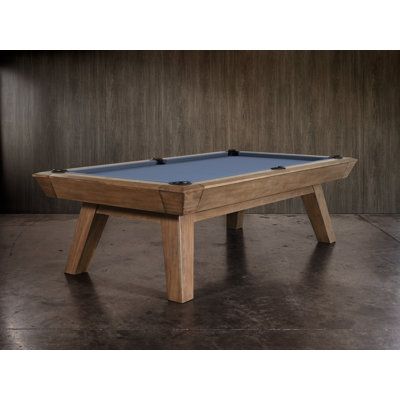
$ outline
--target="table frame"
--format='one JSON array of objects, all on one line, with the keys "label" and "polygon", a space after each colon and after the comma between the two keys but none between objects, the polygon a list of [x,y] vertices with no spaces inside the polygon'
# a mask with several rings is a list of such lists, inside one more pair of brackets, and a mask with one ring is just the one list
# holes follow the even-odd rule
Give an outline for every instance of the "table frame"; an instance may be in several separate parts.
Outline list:
[{"label": "table frame", "polygon": [[193,299],[194,295],[194,224],[198,221],[223,215],[227,216],[226,223],[228,229],[242,229],[244,211],[251,208],[301,196],[318,242],[332,244],[336,240],[321,184],[331,181],[347,177],[357,161],[355,158],[345,157],[338,159],[327,159],[290,167],[280,170],[272,170],[201,182],[186,186],[180,186],[158,183],[99,177],[82,174],[42,172],[33,175],[48,196],[83,202],[77,224],[66,267],[65,273],[74,275],[87,272],[93,255],[109,216],[160,222],[163,242],[167,295],[168,300],[184,303]]}]

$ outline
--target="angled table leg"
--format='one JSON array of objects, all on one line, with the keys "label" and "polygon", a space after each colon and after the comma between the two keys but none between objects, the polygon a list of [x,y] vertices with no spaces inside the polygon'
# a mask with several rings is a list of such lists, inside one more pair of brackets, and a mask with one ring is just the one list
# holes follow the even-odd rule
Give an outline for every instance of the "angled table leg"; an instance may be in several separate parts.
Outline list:
[{"label": "angled table leg", "polygon": [[194,293],[194,221],[191,215],[173,217],[161,220],[166,279],[167,293],[168,300],[180,303],[184,303],[193,299]]},{"label": "angled table leg", "polygon": [[70,274],[79,274],[87,271],[89,267],[89,264],[102,233],[108,219],[108,215],[98,214],[96,212],[98,206],[94,204],[83,203],[81,208],[79,217],[77,222],[74,236],[65,270],[65,273]]},{"label": "angled table leg", "polygon": [[245,210],[242,211],[240,211],[232,213],[226,215],[226,225],[228,229],[242,229],[243,227],[243,222]]},{"label": "angled table leg", "polygon": [[316,236],[317,240],[322,243],[334,243],[336,240],[334,232],[332,226],[331,220],[321,185],[313,186],[314,192],[303,196],[302,197],[303,202],[314,231]]}]

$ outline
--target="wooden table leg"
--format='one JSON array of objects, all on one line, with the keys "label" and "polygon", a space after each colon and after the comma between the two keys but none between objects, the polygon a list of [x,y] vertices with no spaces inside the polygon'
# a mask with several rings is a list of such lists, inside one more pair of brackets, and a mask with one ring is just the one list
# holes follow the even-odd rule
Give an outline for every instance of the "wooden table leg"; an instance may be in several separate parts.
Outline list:
[{"label": "wooden table leg", "polygon": [[226,215],[226,220],[227,228],[230,229],[242,229],[243,227],[243,222],[245,210],[241,211],[232,213]]},{"label": "wooden table leg", "polygon": [[180,303],[184,303],[193,299],[194,283],[194,221],[191,215],[184,215],[161,220],[161,221],[166,277],[167,295],[168,300]]},{"label": "wooden table leg", "polygon": [[315,233],[317,240],[322,243],[334,243],[336,240],[326,202],[324,194],[321,185],[313,186],[314,192],[303,196],[302,197],[303,202],[309,218]]},{"label": "wooden table leg", "polygon": [[96,212],[98,206],[94,204],[83,203],[77,223],[74,236],[69,255],[65,273],[70,274],[79,274],[87,271],[89,267],[89,264],[102,233],[108,219],[108,215],[98,214]]}]

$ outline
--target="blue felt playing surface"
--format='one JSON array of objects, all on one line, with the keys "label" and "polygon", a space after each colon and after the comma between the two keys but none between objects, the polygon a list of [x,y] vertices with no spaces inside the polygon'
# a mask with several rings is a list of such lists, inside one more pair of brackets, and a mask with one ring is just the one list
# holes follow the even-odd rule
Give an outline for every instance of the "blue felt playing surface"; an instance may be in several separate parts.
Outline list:
[{"label": "blue felt playing surface", "polygon": [[300,165],[325,159],[325,157],[278,155],[273,155],[246,153],[242,152],[239,156],[227,156],[227,153],[218,153],[215,155],[200,157],[183,157],[170,160],[166,159],[166,164],[157,165],[155,161],[147,161],[142,163],[119,165],[121,166],[111,164],[108,166],[79,169],[75,169],[69,172],[87,174],[106,177],[167,183],[175,181],[189,181],[193,183],[198,182],[244,174],[265,171],[277,166],[285,166]]}]

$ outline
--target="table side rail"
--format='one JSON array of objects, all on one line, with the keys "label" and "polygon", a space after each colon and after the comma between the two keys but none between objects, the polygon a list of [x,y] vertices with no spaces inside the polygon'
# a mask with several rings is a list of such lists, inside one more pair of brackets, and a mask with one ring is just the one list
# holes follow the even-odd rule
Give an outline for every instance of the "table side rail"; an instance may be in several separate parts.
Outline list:
[{"label": "table side rail", "polygon": [[183,215],[261,198],[339,179],[345,178],[350,172],[357,160],[350,158],[345,158],[341,160],[323,160],[301,166],[294,166],[286,169],[233,177],[227,179],[210,181],[186,186],[180,186],[97,177],[74,174],[53,174],[49,172],[33,174],[47,196],[90,203],[177,215]]},{"label": "table side rail", "polygon": [[285,193],[290,191],[341,179],[347,177],[355,163],[355,160],[346,162],[320,164],[311,168],[294,168],[290,171],[284,170],[274,173],[267,173],[254,179],[247,179],[239,180],[233,179],[229,182],[220,183],[204,184],[204,189],[196,211],[201,211],[269,196],[280,193]]}]

